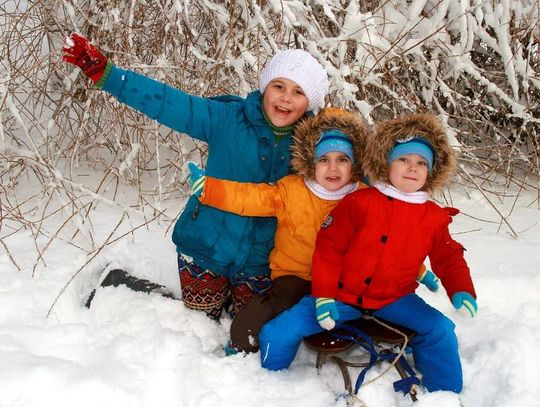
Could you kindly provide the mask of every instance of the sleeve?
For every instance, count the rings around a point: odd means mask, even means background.
[[[354,197],[355,194],[351,194],[342,199],[338,205],[332,210],[330,214],[324,222],[317,236],[312,266],[312,294],[317,297],[322,297],[335,298],[338,288],[339,277],[340,277],[343,259],[349,248],[349,246],[354,237],[355,232],[360,215],[357,201]]]
[[[469,268],[464,257],[464,249],[462,245],[451,238],[448,226],[451,220],[449,216],[446,224],[441,228],[440,232],[436,238],[431,252],[429,256],[433,271],[440,279],[447,292],[448,297],[451,299],[454,294],[459,291],[464,291],[469,293],[476,298],[476,295]]]
[[[218,129],[211,126],[221,126],[228,116],[225,110],[227,104],[217,101],[189,94],[153,79],[137,73],[119,68],[113,65],[102,88],[121,102],[144,114],[150,118],[172,129],[186,134],[207,143],[211,134],[219,134]]]
[[[244,216],[272,217],[277,216],[277,209],[283,206],[282,189],[276,184],[252,183],[242,183],[233,181],[218,179],[208,176],[207,175],[204,188],[200,198],[201,203],[229,212]]]
[[[427,266],[426,268],[425,264],[421,264],[420,268],[419,268],[417,276],[417,280],[423,277],[427,270]]]

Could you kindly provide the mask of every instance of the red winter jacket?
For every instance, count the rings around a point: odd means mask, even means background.
[[[366,309],[378,309],[414,292],[418,285],[416,281],[419,268],[428,255],[433,272],[439,277],[450,299],[455,292],[464,291],[476,296],[468,267],[463,256],[463,247],[451,238],[448,228],[451,218],[446,210],[431,201],[420,204],[405,202],[385,195],[373,187],[352,193],[345,197],[331,213],[318,234],[313,260],[312,285],[313,296],[331,298]]]

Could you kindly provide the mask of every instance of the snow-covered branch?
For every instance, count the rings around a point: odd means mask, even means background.
[[[415,0],[408,2],[389,0],[344,1],[340,0],[260,0],[256,1],[162,0],[143,1],[103,0],[55,0],[31,3],[25,0],[14,0],[0,4],[0,151],[1,204],[0,239],[18,222],[31,227],[34,235],[63,237],[57,228],[45,232],[45,220],[54,213],[65,217],[61,231],[79,232],[81,246],[94,251],[91,224],[92,207],[99,203],[143,210],[149,206],[156,211],[164,200],[183,198],[180,190],[185,187],[181,169],[187,160],[205,161],[205,146],[161,126],[125,107],[92,86],[84,76],[60,59],[63,40],[71,31],[79,31],[107,53],[114,63],[143,73],[187,91],[205,96],[227,93],[244,95],[258,86],[258,74],[269,56],[278,48],[301,47],[308,50],[326,66],[331,78],[330,104],[357,109],[370,123],[412,111],[430,110],[438,113],[445,123],[467,169],[465,178],[455,180],[471,187],[492,190],[522,179],[526,188],[539,188],[540,47],[539,8],[537,0]],[[40,179],[39,201],[23,188],[26,179]],[[103,174],[99,183],[83,175],[90,171]]]

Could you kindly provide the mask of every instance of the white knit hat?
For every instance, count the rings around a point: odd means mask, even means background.
[[[260,79],[260,92],[263,94],[267,86],[271,81],[277,78],[284,78],[293,81],[301,87],[307,98],[309,103],[308,110],[317,113],[319,109],[324,108],[324,100],[328,90],[329,84],[326,70],[323,67],[312,55],[305,51],[300,49],[290,49],[277,52],[266,65],[262,71]]]

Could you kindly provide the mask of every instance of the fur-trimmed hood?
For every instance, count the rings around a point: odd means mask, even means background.
[[[422,190],[431,194],[441,189],[446,185],[456,166],[455,153],[449,144],[447,136],[442,124],[435,115],[426,113],[412,114],[377,123],[373,132],[368,138],[366,149],[364,155],[363,171],[369,178],[369,183],[380,182],[389,184],[389,171],[388,156],[390,151],[398,140],[406,139],[412,136],[417,136],[429,142],[434,149],[434,162],[433,167]]]
[[[324,109],[315,116],[311,117],[304,120],[295,127],[293,139],[293,143],[291,147],[291,166],[296,174],[312,180],[315,180],[315,162],[314,158],[315,150],[315,146],[323,131],[331,129],[338,129],[350,136],[353,142],[354,160],[351,181],[359,181],[363,178],[362,171],[362,165],[367,136],[367,127],[364,120],[358,115],[348,110],[330,107]]]

